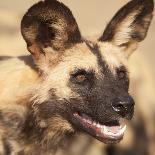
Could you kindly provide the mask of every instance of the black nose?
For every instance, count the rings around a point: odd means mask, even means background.
[[[133,115],[134,109],[134,104],[135,104],[133,99],[130,97],[121,97],[123,98],[118,98],[114,99],[112,103],[112,107],[115,112],[123,117],[125,117],[131,119]]]

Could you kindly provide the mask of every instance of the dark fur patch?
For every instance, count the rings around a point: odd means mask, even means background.
[[[11,148],[12,150],[11,146],[7,140],[3,138],[2,142],[3,140],[3,146],[5,151],[4,155],[10,155],[11,153]]]
[[[31,55],[27,55],[29,56],[19,56],[18,59],[19,59],[25,63],[25,65],[29,66],[30,67],[34,70],[38,71],[38,69]]]
[[[7,60],[13,58],[10,56],[0,56],[0,61],[2,61]]]
[[[85,40],[86,44],[90,50],[97,58],[98,65],[103,69],[101,70],[106,70],[106,63],[103,59],[101,54],[101,50],[100,52],[99,48],[97,44],[92,44],[91,42],[91,46],[89,42],[90,41],[86,41]]]

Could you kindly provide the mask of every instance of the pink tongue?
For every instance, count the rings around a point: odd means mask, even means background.
[[[106,129],[111,132],[114,133],[118,133],[120,129],[120,126],[106,126]]]

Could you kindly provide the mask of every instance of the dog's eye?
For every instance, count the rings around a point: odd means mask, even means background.
[[[91,80],[93,76],[92,77],[93,73],[92,72],[88,72],[84,70],[75,70],[77,71],[73,71],[75,72],[71,74],[71,79],[73,83],[82,84]]]
[[[127,71],[123,68],[125,67],[122,67],[117,70],[117,74],[119,79],[125,79],[127,74]]]
[[[82,75],[78,75],[75,77],[77,82],[81,83],[85,81],[87,78],[86,76],[81,74]]]
[[[124,79],[126,76],[126,72],[124,71],[119,71],[118,74],[119,79]]]

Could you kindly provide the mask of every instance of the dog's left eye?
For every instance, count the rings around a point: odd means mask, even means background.
[[[127,75],[127,71],[122,67],[117,70],[117,74],[119,79],[125,79]]]
[[[126,76],[126,72],[122,71],[118,72],[118,75],[119,79],[124,79]]]

